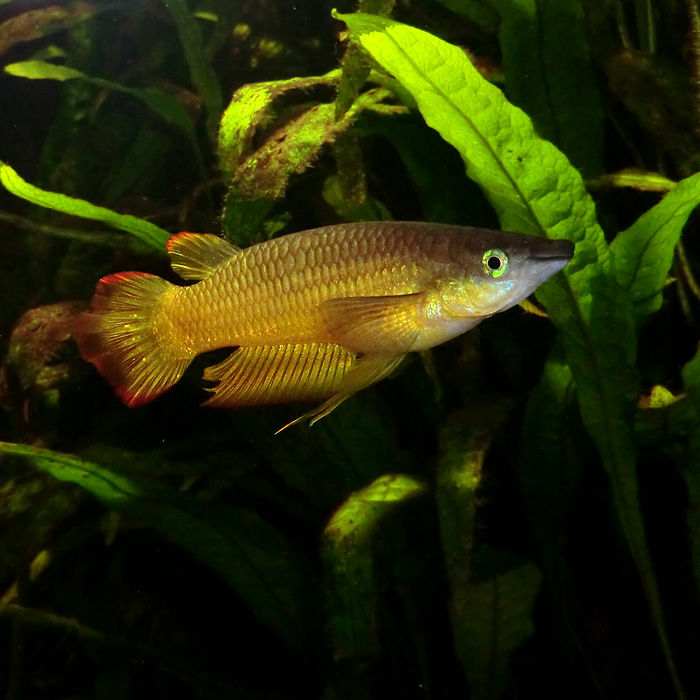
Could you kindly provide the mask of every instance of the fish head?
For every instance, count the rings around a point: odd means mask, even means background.
[[[454,318],[485,317],[507,309],[519,303],[533,293],[537,288],[565,266],[574,254],[574,244],[567,240],[552,240],[501,231],[478,230],[472,235],[466,235],[453,252],[449,275],[438,281],[438,292],[442,297],[443,312]]]

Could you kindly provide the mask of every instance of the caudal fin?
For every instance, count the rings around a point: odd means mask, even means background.
[[[157,276],[138,272],[127,272],[107,276],[98,283],[89,312],[79,315],[74,326],[74,335],[82,357],[92,363],[128,406],[139,406],[154,399],[178,381],[191,361],[190,357],[167,342],[155,329],[156,314],[160,311],[162,295],[174,286]]]

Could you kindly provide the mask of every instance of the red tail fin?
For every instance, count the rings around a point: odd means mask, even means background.
[[[173,385],[180,379],[192,358],[184,355],[181,349],[171,347],[154,330],[156,312],[161,311],[162,295],[174,286],[157,276],[138,272],[127,272],[107,276],[98,283],[91,305],[91,310],[79,316],[74,327],[74,335],[82,356],[94,365],[128,406],[138,406],[154,399]]]

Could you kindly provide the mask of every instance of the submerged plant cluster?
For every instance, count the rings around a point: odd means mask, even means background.
[[[292,698],[691,698],[700,694],[696,668],[700,621],[700,389],[698,248],[694,210],[700,199],[700,17],[695,1],[643,0],[625,3],[536,0],[194,1],[26,3],[0,2],[0,185],[0,342],[0,687],[8,700],[23,698]],[[164,251],[169,235],[183,230],[216,233],[243,247],[285,233],[339,221],[433,220],[575,241],[576,256],[525,305],[488,322],[355,397],[318,424],[272,434],[300,412],[295,405],[220,411],[200,409],[202,361],[168,394],[139,410],[126,409],[76,350],[70,329],[101,276],[139,269],[174,279]]]

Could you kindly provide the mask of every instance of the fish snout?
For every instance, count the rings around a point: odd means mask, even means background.
[[[558,260],[562,260],[564,264],[570,260],[573,256],[575,248],[575,244],[570,240],[547,240],[545,246],[540,247],[533,253],[532,257],[538,260],[549,261],[554,259]]]

